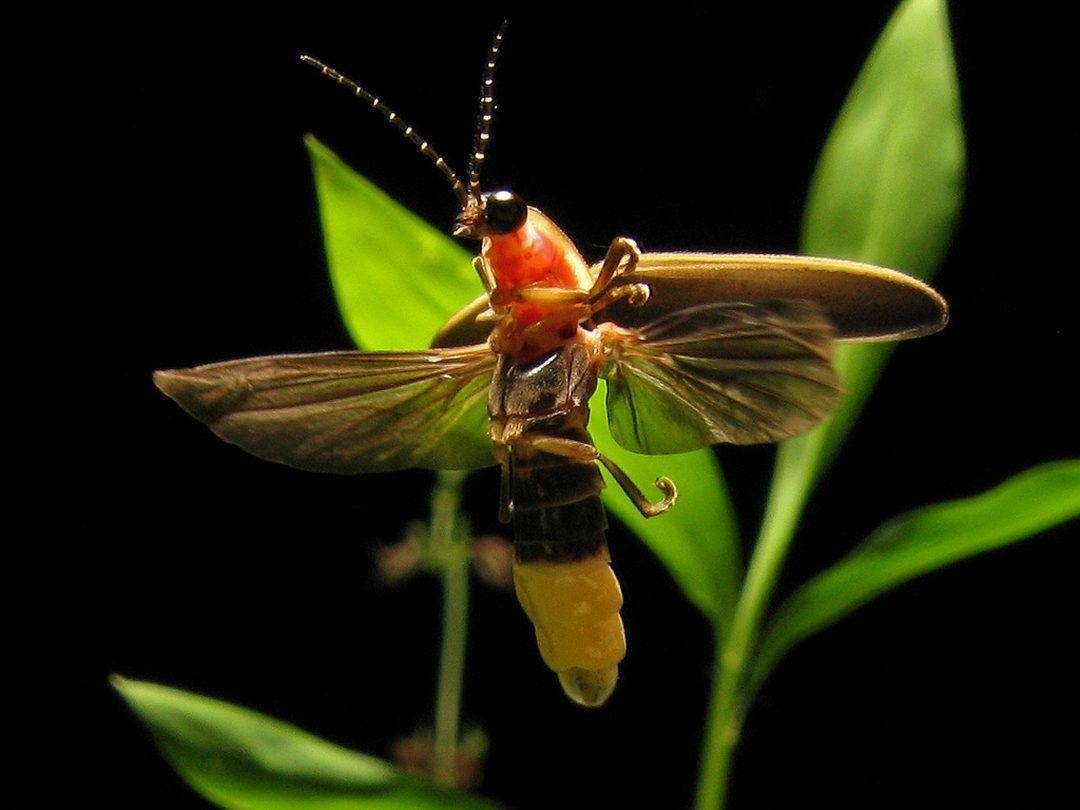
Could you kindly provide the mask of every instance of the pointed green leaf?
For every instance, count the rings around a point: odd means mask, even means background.
[[[313,136],[307,136],[306,143],[312,163],[331,279],[342,317],[355,343],[371,351],[426,348],[439,328],[455,312],[482,292],[468,251],[406,209],[352,169]]]
[[[271,810],[369,810],[461,808],[490,809],[498,805],[474,796],[441,788],[403,773],[385,761],[339,747],[283,722],[234,705],[168,687],[113,676],[113,685],[152,733],[163,753],[189,785],[208,800],[223,808]]]
[[[662,474],[674,480],[679,493],[676,504],[666,513],[646,520],[610,477],[602,497],[607,508],[641,538],[664,564],[688,599],[725,632],[730,625],[741,575],[741,560],[737,524],[719,464],[711,448],[687,454],[654,456],[631,453],[618,445],[610,435],[604,401],[604,385],[602,381],[588,428],[601,451],[621,466],[648,496],[661,494],[650,486]]]
[[[824,148],[812,182],[803,222],[803,248],[809,253],[876,262],[924,278],[936,269],[951,239],[962,196],[964,153],[958,87],[944,0],[905,0],[898,8],[870,54],[845,103]]]
[[[944,0],[905,0],[898,8],[871,53],[853,87],[827,141],[813,179],[804,216],[802,246],[804,253],[865,261],[893,268],[929,280],[942,262],[960,212],[965,158],[958,86]],[[784,443],[778,452],[776,485],[787,501],[770,505],[775,512],[791,512],[782,519],[795,523],[808,494],[846,436],[895,344],[840,345],[835,362],[846,392],[840,407],[824,424],[810,434]]]
[[[782,655],[799,641],[832,624],[876,596],[911,579],[957,561],[1031,537],[1080,515],[1080,459],[1043,464],[1017,475],[997,487],[975,497],[936,504],[898,516],[880,527],[847,557],[800,588],[782,605],[768,628],[757,653],[751,681],[751,692],[762,683]]]

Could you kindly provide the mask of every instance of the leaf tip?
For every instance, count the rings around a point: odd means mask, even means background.
[[[333,160],[338,157],[322,142],[312,133],[308,132],[302,136],[303,142],[310,158],[315,162]]]
[[[132,691],[138,686],[139,682],[128,678],[117,673],[110,673],[107,678],[109,686],[116,691],[123,700],[130,708],[134,708]]]

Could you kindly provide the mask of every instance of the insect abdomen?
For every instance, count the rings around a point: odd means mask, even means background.
[[[622,600],[621,588],[611,568],[605,534],[607,519],[598,495],[604,484],[594,461],[579,461],[537,452],[526,458],[514,457],[513,476],[515,552],[514,579],[518,599],[535,628],[538,646],[545,663],[556,673],[567,696],[583,706],[601,706],[611,694],[617,678],[618,665],[627,651],[620,611]],[[561,437],[592,443],[586,431],[578,429],[560,433]]]

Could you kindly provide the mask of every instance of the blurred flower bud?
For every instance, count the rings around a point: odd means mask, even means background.
[[[490,535],[474,538],[472,549],[474,570],[479,578],[488,584],[501,589],[508,589],[512,587],[513,581],[512,569],[513,557],[513,545],[499,536]]]
[[[427,539],[427,526],[417,521],[407,525],[403,539],[396,544],[383,546],[375,550],[374,555],[376,567],[380,581],[387,585],[397,585],[409,579],[424,567],[424,549]]]
[[[483,775],[483,766],[488,746],[487,735],[477,727],[466,730],[455,754],[454,773],[455,786],[461,789],[471,789],[479,784]],[[434,762],[434,745],[431,730],[419,729],[410,736],[398,739],[391,746],[391,757],[402,769],[411,774],[429,779],[432,779]]]

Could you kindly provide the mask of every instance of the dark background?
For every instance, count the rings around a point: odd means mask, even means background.
[[[57,806],[92,797],[112,807],[200,808],[105,681],[110,671],[167,683],[245,704],[374,755],[431,715],[439,614],[438,587],[426,580],[388,591],[372,585],[371,550],[426,514],[427,473],[333,479],[263,463],[221,443],[152,388],[151,370],[258,354],[348,347],[328,283],[302,133],[313,132],[392,195],[442,228],[456,211],[443,179],[384,123],[296,59],[309,51],[370,86],[459,166],[471,140],[481,63],[500,14],[453,7],[434,15],[409,6],[377,18],[343,18],[335,6],[291,10],[292,18],[234,20],[212,15],[45,19],[11,32],[7,167],[16,241],[30,248],[8,266],[10,440],[16,447],[6,566],[9,734],[18,749],[10,777],[25,806]],[[794,251],[807,180],[826,132],[893,4],[844,2],[800,12],[663,9],[662,15],[591,18],[549,6],[513,16],[498,76],[499,106],[487,184],[510,184],[593,253],[621,233],[652,249]],[[1075,199],[1056,196],[1075,166],[1076,124],[1063,122],[1070,50],[1059,21],[962,4],[952,6],[969,153],[967,202],[952,251],[936,282],[954,311],[945,333],[902,347],[810,508],[781,583],[781,595],[830,563],[886,518],[917,505],[977,493],[1036,463],[1076,454]],[[794,651],[767,684],[750,716],[735,764],[732,807],[1061,806],[1077,796],[1069,739],[1075,698],[1075,524],[906,585]],[[616,696],[602,712],[571,707],[538,659],[528,626],[511,596],[475,585],[464,710],[493,740],[483,792],[517,808],[619,806],[686,807],[692,797],[711,657],[708,627],[645,548],[617,525],[609,537],[624,590],[631,649]],[[721,450],[747,537],[759,518],[771,449]],[[495,530],[496,479],[483,473],[468,484],[467,504],[479,531]]]

